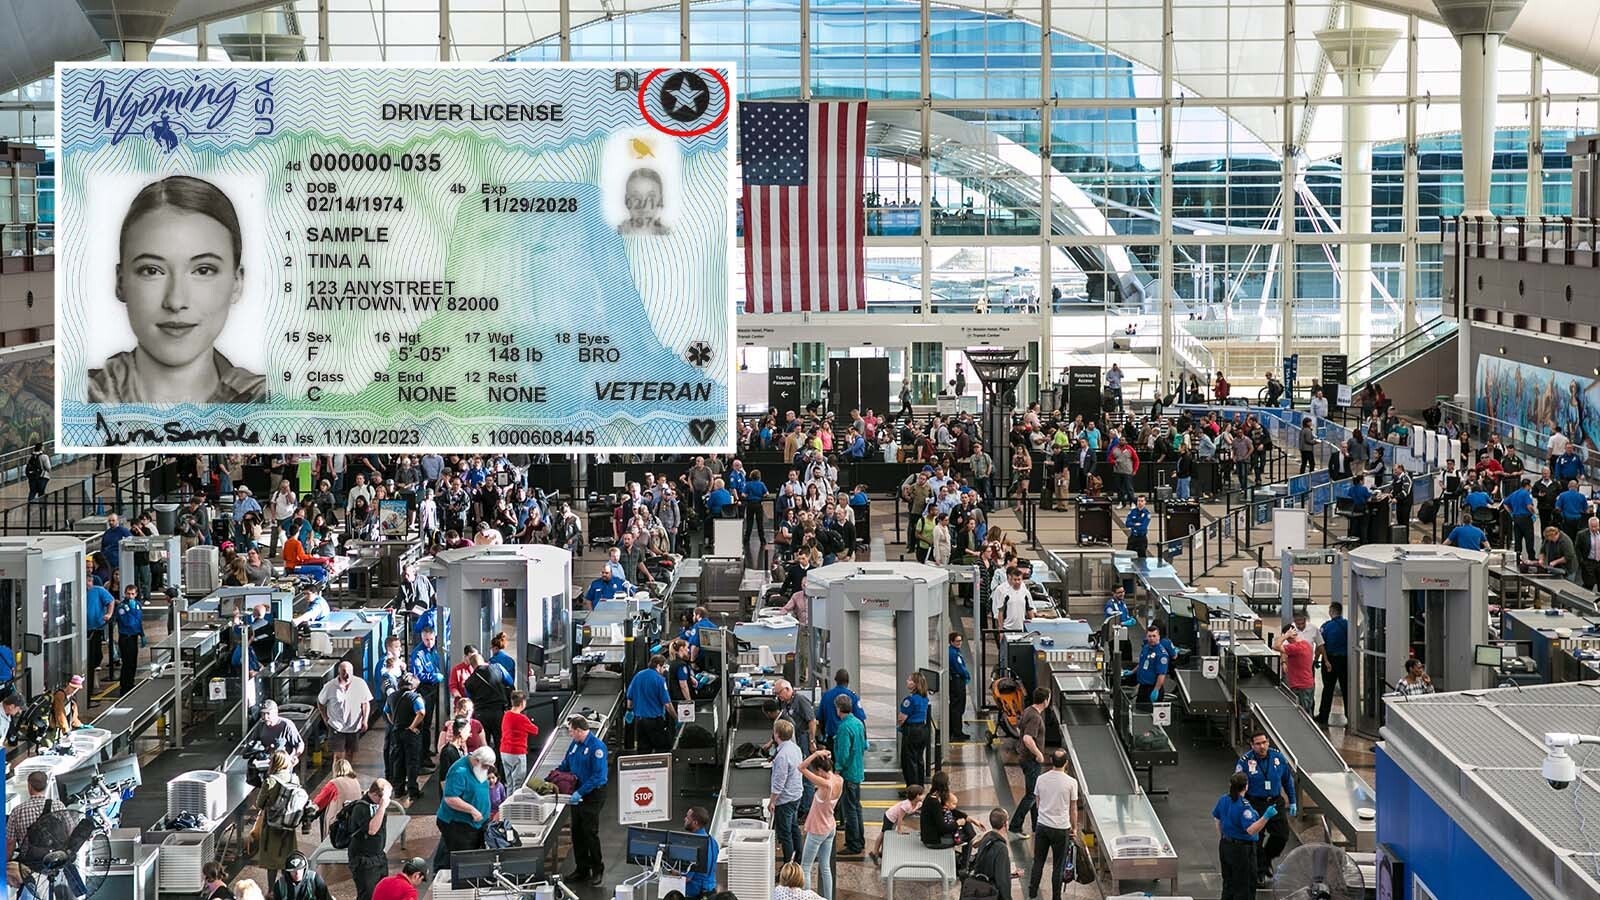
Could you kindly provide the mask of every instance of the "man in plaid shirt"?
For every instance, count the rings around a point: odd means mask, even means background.
[[[29,796],[8,815],[7,826],[7,859],[28,856],[27,832],[44,812],[48,800],[49,776],[46,772],[36,770],[28,774]]]

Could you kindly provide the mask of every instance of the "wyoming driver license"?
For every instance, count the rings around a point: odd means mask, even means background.
[[[61,449],[292,447],[324,451],[393,447],[682,452],[731,446],[733,310],[730,294],[732,66],[509,64],[487,66],[101,65],[58,67],[56,342],[58,443]]]

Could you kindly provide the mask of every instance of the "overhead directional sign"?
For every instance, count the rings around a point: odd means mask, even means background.
[[[798,414],[804,405],[800,396],[800,370],[796,368],[775,368],[769,370],[769,407],[777,410],[781,421],[787,411],[792,411]]]

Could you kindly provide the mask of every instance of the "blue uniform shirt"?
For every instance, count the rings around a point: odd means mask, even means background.
[[[727,487],[730,491],[735,493],[742,492],[747,482],[747,476],[745,471],[741,469],[735,469],[728,471],[726,478]]]
[[[1471,524],[1463,524],[1454,527],[1446,538],[1446,542],[1453,546],[1463,549],[1472,550],[1481,550],[1486,540],[1486,536],[1483,530]]]
[[[1491,504],[1492,501],[1490,496],[1487,492],[1480,490],[1470,492],[1466,495],[1463,502],[1470,510],[1476,510],[1487,507]]]
[[[1321,625],[1319,630],[1324,646],[1325,655],[1340,656],[1347,655],[1348,645],[1348,633],[1349,625],[1348,620],[1342,617],[1337,617],[1329,620]]]
[[[705,504],[710,515],[719,516],[724,508],[733,503],[732,495],[725,489],[717,489],[709,492],[706,497]]]
[[[420,685],[438,685],[443,679],[444,667],[442,657],[436,644],[433,650],[419,644],[412,652],[410,662],[410,672],[417,677]]]
[[[1575,490],[1569,489],[1556,496],[1555,507],[1566,520],[1578,520],[1586,517],[1588,500],[1583,494]]]
[[[1104,617],[1109,618],[1115,616],[1120,619],[1130,617],[1131,614],[1125,602],[1114,597],[1110,597],[1104,605]]]
[[[708,866],[705,871],[695,869],[685,875],[685,896],[692,898],[716,892],[717,888],[716,872],[719,854],[719,846],[715,838],[709,836],[707,831],[703,828],[693,834],[707,836],[709,845],[707,858]]]
[[[1569,449],[1566,453],[1556,456],[1552,462],[1552,475],[1563,482],[1581,477],[1584,472],[1584,468],[1581,458]]]
[[[1505,498],[1504,505],[1515,518],[1523,516],[1530,517],[1534,514],[1535,502],[1530,491],[1526,488],[1520,488],[1514,491]]]
[[[1363,509],[1371,497],[1371,491],[1366,487],[1364,483],[1358,482],[1351,486],[1347,494],[1348,498],[1355,509]]]
[[[759,503],[766,497],[769,491],[765,483],[759,480],[752,480],[745,483],[743,490],[744,497],[747,502]]]
[[[122,598],[115,606],[114,614],[119,636],[142,635],[143,631],[142,606],[137,599]]]
[[[95,629],[99,628],[104,624],[108,612],[115,604],[115,598],[108,590],[98,584],[90,587],[87,592],[86,601],[86,619],[89,627]]]
[[[1125,524],[1132,536],[1146,536],[1150,521],[1150,514],[1148,510],[1135,507],[1127,515]]]
[[[825,736],[830,738],[836,733],[840,721],[836,707],[837,698],[841,696],[850,697],[853,715],[865,723],[866,715],[860,704],[859,697],[847,687],[837,685],[823,694],[817,716]]]
[[[906,715],[906,724],[926,724],[929,707],[929,699],[921,694],[911,693],[902,700],[899,709],[900,714]]]
[[[609,579],[597,578],[592,581],[584,596],[592,604],[599,601],[612,599],[619,593],[626,594],[628,586],[625,580],[613,574]]]
[[[1258,815],[1252,806],[1243,797],[1236,799],[1229,795],[1222,795],[1214,806],[1212,816],[1219,821],[1223,837],[1237,841],[1255,842],[1259,840],[1259,835],[1249,833],[1248,828],[1255,823]]]
[[[656,669],[647,667],[636,673],[628,686],[627,695],[635,719],[659,719],[666,715],[666,707],[670,700],[665,679]]]
[[[952,678],[959,679],[965,684],[971,682],[971,675],[966,663],[964,656],[959,649],[952,645],[947,648],[948,661],[947,667]]]
[[[1164,641],[1152,645],[1147,643],[1141,646],[1137,669],[1137,680],[1140,685],[1153,688],[1159,676],[1167,674],[1170,666],[1170,655]]]
[[[1297,795],[1291,766],[1284,755],[1275,748],[1269,748],[1265,759],[1260,758],[1252,751],[1240,758],[1235,771],[1247,774],[1248,784],[1246,797],[1276,799],[1281,791],[1287,794],[1290,804],[1297,804]]]
[[[578,799],[607,784],[608,776],[605,745],[591,730],[584,741],[572,743],[557,770],[571,773],[579,780],[579,786],[572,796]]]
[[[109,528],[103,533],[101,541],[101,551],[110,567],[114,571],[120,568],[120,544],[123,539],[132,536],[131,530],[122,524],[114,528]]]

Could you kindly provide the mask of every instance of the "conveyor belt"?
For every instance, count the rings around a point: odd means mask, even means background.
[[[127,746],[124,742],[138,736],[169,708],[173,700],[174,680],[169,677],[143,680],[126,698],[118,699],[94,720],[93,726],[109,731],[113,736],[113,748],[121,749]]]
[[[739,805],[755,803],[771,795],[771,769],[764,767],[740,768],[730,764],[727,768],[724,790],[725,796],[733,803]],[[739,726],[731,729],[728,740],[730,758],[734,749],[747,742],[760,746],[772,737],[771,724],[763,721],[759,725],[754,723]]]
[[[1087,793],[1109,795],[1136,793],[1138,789],[1128,768],[1121,745],[1103,707],[1089,704],[1065,704],[1061,712],[1062,726],[1073,758],[1074,770]]]
[[[1226,714],[1231,707],[1231,700],[1220,678],[1205,678],[1198,669],[1183,668],[1174,670],[1173,674],[1179,685],[1179,690],[1190,712],[1199,715],[1209,715]]]
[[[1323,732],[1314,725],[1292,697],[1273,685],[1257,684],[1241,690],[1262,727],[1270,733],[1276,746],[1290,756],[1297,770],[1304,773],[1341,773],[1348,770],[1348,766],[1334,749]]]

